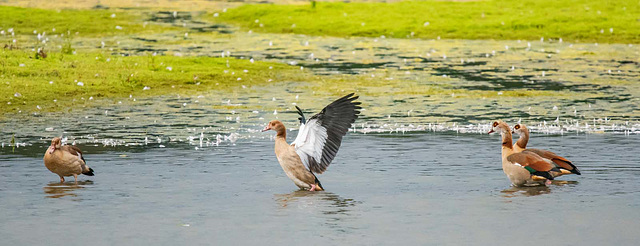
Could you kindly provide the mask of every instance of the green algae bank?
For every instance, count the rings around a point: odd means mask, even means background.
[[[36,245],[46,241],[51,245],[82,244],[89,238],[93,244],[289,244],[293,243],[362,245],[391,244],[425,245],[460,244],[536,245],[543,241],[573,245],[634,244],[640,221],[638,189],[640,129],[640,58],[637,2],[563,1],[439,1],[379,3],[276,2],[272,4],[188,1],[181,5],[159,0],[160,7],[114,0],[91,4],[81,1],[75,6],[62,2],[42,3],[45,9],[0,6],[0,201],[0,236],[5,244]],[[363,109],[326,173],[318,176],[327,192],[300,192],[283,173],[273,152],[273,134],[259,132],[270,120],[281,119],[290,131],[288,142],[293,140],[298,128],[296,105],[310,115],[334,99],[352,92],[359,94]],[[573,161],[583,174],[559,177],[550,187],[513,188],[501,169],[500,137],[486,134],[492,121],[501,119],[513,126],[520,121],[531,128],[531,147],[551,150]],[[44,167],[42,157],[52,138],[57,136],[81,148],[96,177],[81,176],[78,183],[62,183]],[[31,6],[19,0],[13,5]]]
[[[215,17],[257,31],[346,37],[355,36],[407,38],[492,39],[502,40],[509,39],[528,39],[532,40],[542,38],[561,39],[572,42],[638,43],[640,39],[640,24],[637,20],[640,7],[637,1],[629,0],[611,2],[605,1],[581,0],[558,1],[548,0],[527,0],[523,1],[406,1],[386,3],[331,3],[321,2],[304,5],[247,4]]]

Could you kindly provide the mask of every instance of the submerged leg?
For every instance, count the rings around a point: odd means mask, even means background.
[[[545,182],[546,187],[547,186],[551,185],[552,181],[547,179]]]

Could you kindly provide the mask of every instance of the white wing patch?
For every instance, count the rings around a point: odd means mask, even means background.
[[[304,143],[304,139],[306,138],[307,132],[306,134],[305,124],[301,124],[297,135],[295,140],[291,143],[292,147],[294,145],[296,146],[305,144]]]
[[[328,136],[327,133],[327,129],[320,125],[317,119],[312,119],[307,122],[307,124],[300,125],[300,129],[296,138],[292,144],[295,148],[296,152],[300,157],[303,163],[308,170],[310,170],[309,163],[309,158],[313,158],[317,163],[321,163],[322,155],[325,143]]]

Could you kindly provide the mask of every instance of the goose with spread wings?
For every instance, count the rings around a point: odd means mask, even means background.
[[[296,106],[299,115],[300,127],[297,137],[290,145],[286,142],[286,129],[283,123],[277,120],[270,121],[263,131],[273,130],[277,132],[275,143],[275,154],[281,166],[285,173],[299,188],[311,191],[320,191],[324,189],[315,175],[323,173],[335,157],[341,144],[342,139],[348,130],[358,117],[361,102],[354,101],[359,98],[352,93],[334,101],[328,105],[319,113],[306,120],[301,109]]]

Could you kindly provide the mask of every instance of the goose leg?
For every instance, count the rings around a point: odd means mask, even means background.
[[[545,186],[547,186],[551,185],[552,181],[547,179],[545,182]]]
[[[312,187],[308,190],[311,191],[315,191],[316,187],[316,185],[314,184],[310,184],[311,186]]]
[[[75,183],[77,184],[77,174],[72,175],[74,176]]]

